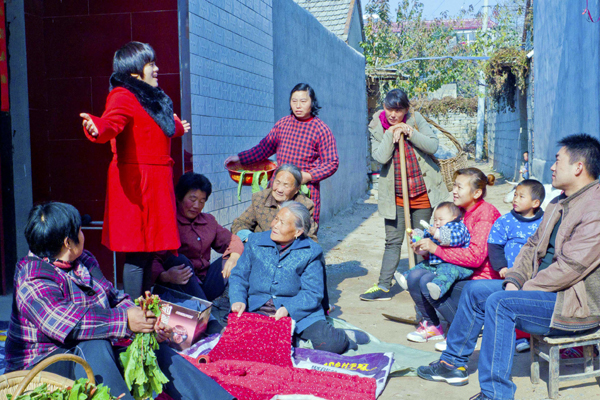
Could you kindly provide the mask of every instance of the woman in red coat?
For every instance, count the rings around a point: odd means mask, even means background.
[[[127,252],[124,273],[124,289],[134,299],[150,286],[152,252],[166,250],[177,250],[180,246],[176,215],[171,152],[171,138],[181,136],[190,129],[187,121],[181,121],[173,113],[172,101],[158,86],[156,59],[154,51],[150,45],[138,42],[130,42],[115,53],[113,61],[113,73],[110,79],[110,91],[102,118],[82,113],[84,131],[88,139],[96,143],[105,143],[110,141],[113,157],[108,170],[106,199],[102,239],[102,243],[112,251]]]

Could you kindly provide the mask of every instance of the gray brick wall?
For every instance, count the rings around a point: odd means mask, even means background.
[[[428,116],[453,135],[463,147],[467,144],[475,139],[477,127],[477,120],[476,115],[472,116],[461,113],[446,113],[448,114],[437,116]],[[441,144],[453,148],[452,142],[443,134],[433,127],[432,128],[438,136]]]
[[[276,0],[273,4],[275,107],[275,120],[289,114],[289,97],[291,89],[298,83],[303,82],[310,84],[316,92],[319,103],[322,107],[319,116],[331,129],[336,139],[340,162],[338,171],[331,177],[321,182],[321,222],[325,222],[333,215],[346,208],[359,197],[364,195],[367,189],[367,105],[364,56],[349,46],[342,40],[322,26],[311,14],[291,0]]]
[[[568,135],[579,132],[585,132],[595,137],[600,138],[600,51],[600,23],[589,23],[586,17],[575,11],[573,2],[557,0],[533,1],[534,25],[534,35],[535,105],[535,134],[534,138],[535,150],[533,159],[532,172],[546,183],[551,183],[551,167],[555,160],[555,155],[558,149],[557,141]],[[597,17],[600,7],[600,0],[591,0],[588,7]]]
[[[206,175],[213,183],[213,192],[204,209],[214,215],[220,223],[226,227],[248,207],[252,190],[245,186],[242,191],[242,203],[237,200],[237,187],[223,167],[223,161],[228,156],[250,148],[255,145],[270,131],[275,121],[289,113],[289,92],[296,83],[306,81],[316,89],[323,110],[320,116],[330,126],[336,137],[341,160],[338,172],[331,178],[322,183],[322,200],[321,219],[325,220],[349,205],[366,191],[366,95],[363,56],[327,30],[310,14],[291,0],[189,0],[189,7],[189,57],[193,166],[195,171]]]
[[[251,195],[251,188],[243,187],[241,204],[237,198],[237,187],[223,167],[223,161],[228,155],[235,154],[256,144],[269,130],[274,123],[273,43],[272,0],[189,0],[189,38],[193,157],[194,171],[204,174],[212,181],[213,193],[206,204],[205,211],[214,215],[221,224],[227,226],[248,206]]]
[[[486,104],[486,122],[488,153],[488,157],[492,162],[494,170],[501,173],[508,179],[514,181],[518,181],[520,177],[519,170],[522,163],[522,153],[528,149],[527,114],[527,99],[525,96],[517,95],[515,112],[508,111],[499,113],[490,109],[489,104]]]

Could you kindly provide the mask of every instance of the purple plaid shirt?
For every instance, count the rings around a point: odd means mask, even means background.
[[[49,263],[32,254],[22,259],[17,263],[14,281],[14,292],[13,305],[6,346],[6,356],[7,372],[27,368],[37,363],[54,351],[62,344],[92,339],[118,339],[132,334],[128,328],[127,309],[135,305],[127,295],[120,295],[110,282],[103,278],[93,278],[89,272],[94,268],[99,268],[97,260],[87,250],[73,263],[74,267],[66,270]]]
[[[266,137],[262,139],[258,145],[248,150],[238,154],[241,164],[247,164],[264,160],[276,153],[277,165],[288,163],[296,165],[303,171],[311,174],[313,180],[306,185],[310,188],[311,199],[315,203],[314,213],[314,220],[318,224],[320,212],[320,181],[325,179],[337,172],[339,161],[335,138],[327,125],[317,117],[313,117],[310,121],[300,121],[292,115],[288,115],[277,122]]]

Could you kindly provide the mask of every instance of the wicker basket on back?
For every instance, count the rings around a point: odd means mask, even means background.
[[[436,128],[446,136],[457,148],[458,152],[456,156],[448,159],[436,159],[438,163],[446,185],[448,190],[452,191],[453,188],[454,176],[455,171],[468,167],[467,158],[467,153],[463,151],[462,147],[455,137],[449,132],[443,128],[438,124],[426,116],[423,116],[428,123]]]
[[[0,375],[0,400],[7,400],[7,394],[12,394],[14,399],[27,391],[30,391],[43,384],[47,384],[47,388],[51,391],[68,388],[74,384],[74,381],[53,373],[42,371],[49,365],[59,361],[73,361],[83,366],[90,382],[95,385],[95,379],[91,368],[87,362],[80,357],[70,354],[60,354],[46,358],[30,370],[16,371]]]

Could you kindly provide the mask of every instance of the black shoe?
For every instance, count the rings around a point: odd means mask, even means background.
[[[391,300],[392,296],[389,290],[385,290],[381,288],[376,284],[365,292],[359,296],[361,300],[368,301],[387,301]]]
[[[349,339],[355,342],[359,345],[367,344],[370,342],[370,338],[367,333],[364,332],[360,330],[354,329],[344,329],[345,332]]]
[[[417,369],[417,375],[423,379],[431,381],[442,381],[454,386],[462,386],[468,384],[468,370],[466,366],[462,367],[454,367],[440,360],[430,363],[429,366],[422,366]]]
[[[219,333],[223,330],[223,326],[216,320],[209,320],[206,331],[205,332],[206,335],[210,335],[215,333]]]
[[[477,394],[469,399],[470,400],[492,400],[492,399],[486,396],[481,392]]]

